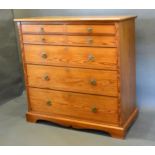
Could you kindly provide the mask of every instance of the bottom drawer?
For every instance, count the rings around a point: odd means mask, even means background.
[[[86,120],[97,121],[105,123],[114,124],[118,124],[118,102],[117,98],[93,95],[84,94],[68,92],[59,91],[42,89],[34,88],[29,88],[29,92],[30,106],[31,111],[36,113],[48,115],[56,114]]]

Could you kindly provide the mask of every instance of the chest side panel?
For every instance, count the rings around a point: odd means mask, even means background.
[[[119,51],[120,79],[120,100],[121,106],[120,104],[121,119],[121,123],[124,124],[136,108],[136,74],[135,67],[136,69],[135,51],[135,23],[134,19],[130,19],[130,20],[123,21],[118,24],[119,34]]]

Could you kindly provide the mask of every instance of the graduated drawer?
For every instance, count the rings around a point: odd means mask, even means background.
[[[107,24],[103,25],[22,25],[22,32],[25,33],[66,33],[64,34],[70,33],[68,34],[72,33],[79,34],[81,33],[82,34],[110,34],[114,35],[116,31],[116,29],[114,25],[115,24]]]
[[[115,48],[103,48],[83,47],[79,47],[51,46],[43,45],[45,46],[39,45],[30,45],[26,44],[24,45],[25,59],[26,63],[42,64],[49,65],[64,66],[77,67],[90,68],[107,69],[116,70],[117,68],[117,49]]]
[[[85,46],[92,46],[109,47],[116,47],[116,40],[115,36],[76,36],[58,35],[35,35],[23,34],[23,41],[24,43],[37,44],[44,44],[61,45],[68,45]]]
[[[105,95],[112,96],[118,96],[117,81],[117,71],[106,71],[102,70],[84,69],[78,68],[58,67],[47,66],[33,65],[27,65],[28,85],[33,87],[46,88],[60,90],[77,92],[95,94]]]
[[[89,95],[77,93],[66,92],[50,90],[33,88],[29,88],[29,97],[31,105],[30,106],[31,111],[35,112],[36,113],[47,115],[53,115],[55,114],[60,115],[64,115],[68,117],[75,118],[84,119],[82,120],[98,121],[113,124],[118,124],[118,99],[116,98],[105,97],[103,96]]]

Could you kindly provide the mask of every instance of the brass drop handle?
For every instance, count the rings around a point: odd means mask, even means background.
[[[52,102],[53,101],[49,100],[46,102],[47,106],[52,106]]]
[[[41,55],[42,58],[46,59],[47,57],[47,55],[44,51]]]
[[[94,85],[94,87],[97,83],[95,79],[91,79],[90,81],[91,85]]]
[[[94,113],[95,113],[99,110],[95,107],[94,107],[90,110]]]
[[[88,38],[87,40],[88,44],[92,44],[93,43],[93,39],[92,38]]]
[[[87,27],[87,30],[90,34],[93,30],[93,28],[89,27],[88,29]]]
[[[41,32],[44,32],[44,28],[42,26],[40,29]]]
[[[41,39],[43,43],[44,42],[47,40],[44,38]]]
[[[49,81],[50,79],[48,75],[45,75],[44,78],[44,80]]]
[[[91,54],[89,54],[88,57],[88,61],[95,61],[95,57]]]

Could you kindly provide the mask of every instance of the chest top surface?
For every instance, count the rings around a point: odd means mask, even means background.
[[[13,20],[16,21],[30,21],[28,22],[33,21],[45,21],[43,22],[50,21],[121,21],[129,19],[136,18],[136,16],[50,16],[46,17],[39,17],[23,18],[18,18]]]

